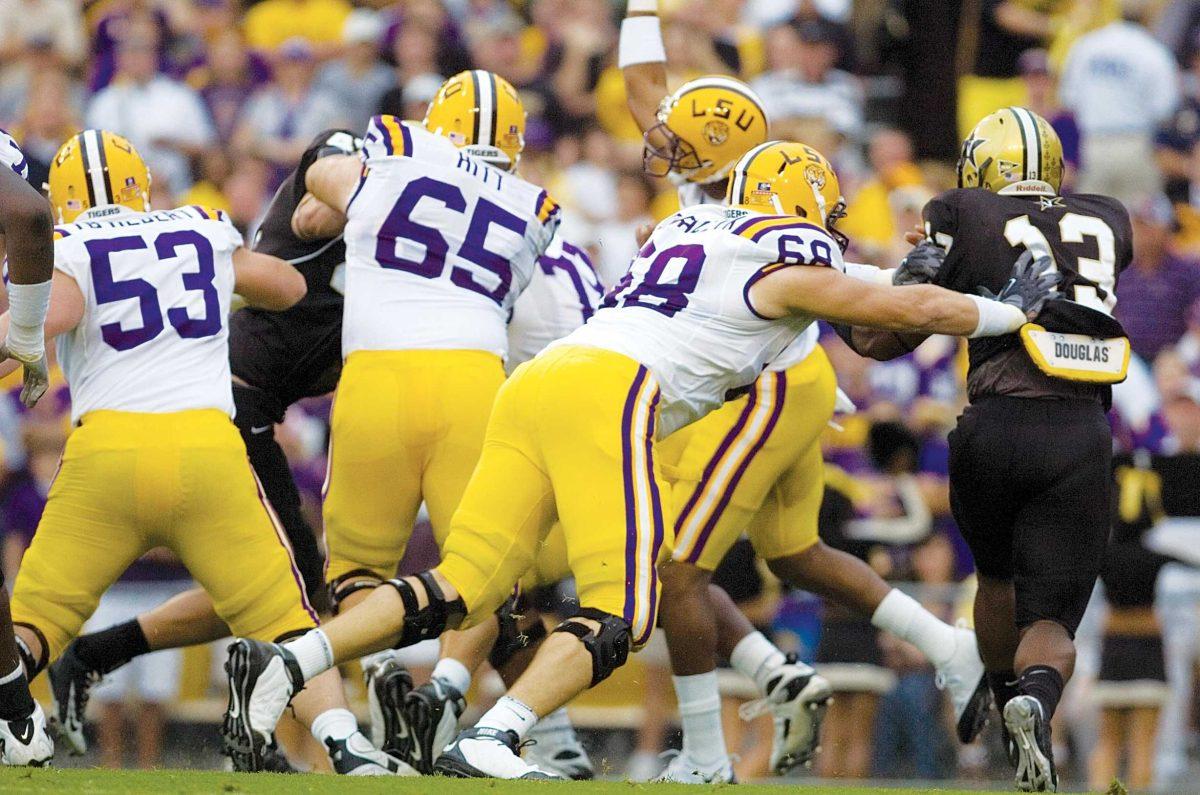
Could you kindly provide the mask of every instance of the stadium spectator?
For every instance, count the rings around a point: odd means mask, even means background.
[[[198,155],[214,142],[214,131],[206,109],[198,94],[186,85],[157,71],[157,44],[153,29],[144,28],[121,39],[116,50],[116,75],[112,84],[95,95],[87,110],[86,119],[87,126],[110,130],[126,137],[137,148],[157,179],[156,186],[164,198],[181,194],[191,185],[190,158]]]
[[[1181,338],[1186,328],[1187,313],[1200,294],[1200,264],[1172,250],[1170,239],[1174,216],[1170,203],[1163,195],[1157,194],[1133,204],[1131,216],[1134,234],[1134,256],[1132,264],[1122,275],[1117,287],[1118,301],[1116,315],[1127,331],[1134,352],[1150,362],[1165,348],[1174,344]]]
[[[79,3],[75,0],[0,0],[0,67],[18,61],[26,48],[46,47],[61,66],[72,67],[78,66],[86,53],[86,41]]]
[[[317,90],[325,92],[341,109],[349,128],[357,131],[364,130],[369,120],[377,111],[381,99],[393,84],[392,72],[379,58],[384,29],[382,21],[376,12],[366,9],[356,9],[346,19],[342,32],[342,41],[345,47],[343,56],[325,64],[318,72],[315,83]]]
[[[1079,38],[1070,50],[1063,71],[1060,88],[1063,105],[1073,113],[1081,133],[1081,164],[1076,188],[1081,192],[1106,194],[1127,202],[1161,189],[1161,176],[1153,160],[1153,140],[1158,127],[1168,119],[1179,103],[1177,67],[1170,51],[1142,26],[1147,4],[1142,0],[1124,0],[1122,18]]]
[[[169,13],[153,0],[122,0],[111,4],[99,4],[93,11],[94,32],[91,42],[91,70],[90,87],[93,92],[104,88],[115,78],[118,68],[118,52],[121,41],[130,36],[151,36],[156,44],[156,65],[158,70],[168,74],[174,74],[178,71],[172,61],[171,53],[175,32]]]
[[[44,185],[48,178],[50,165],[61,143],[79,130],[81,114],[79,107],[74,100],[78,86],[71,83],[66,74],[57,70],[39,73],[31,80],[29,97],[23,108],[23,113],[16,119],[12,129],[21,136],[23,150],[29,163],[29,181],[36,186]]]
[[[439,71],[437,35],[434,30],[416,22],[401,26],[395,37],[392,46],[392,54],[395,64],[390,86],[380,99],[377,112],[395,115],[405,118],[421,118],[406,113],[406,105],[412,102],[428,102],[434,94],[423,88],[432,85],[435,93],[444,77]],[[416,96],[406,95],[406,89],[416,92]]]
[[[7,127],[16,126],[30,103],[37,100],[37,93],[47,79],[61,81],[68,90],[57,94],[57,99],[65,104],[63,112],[74,117],[82,116],[85,100],[85,93],[82,85],[71,81],[69,72],[60,66],[45,40],[35,40],[24,50],[20,61],[0,74],[0,123]]]
[[[1063,157],[1067,170],[1063,183],[1070,185],[1079,166],[1080,148],[1080,134],[1073,115],[1061,105],[1058,94],[1057,73],[1047,52],[1041,49],[1031,49],[1022,53],[1018,60],[1018,68],[1024,82],[1027,98],[1026,106],[1048,120],[1058,135],[1063,147]]]
[[[245,15],[243,27],[247,40],[252,47],[270,51],[279,48],[293,38],[305,39],[323,56],[332,54],[336,50],[346,18],[352,11],[352,5],[344,0],[262,0],[251,7]]]
[[[598,223],[594,231],[598,255],[596,266],[602,285],[615,285],[624,274],[638,249],[637,229],[654,222],[650,214],[650,205],[654,190],[644,175],[639,171],[625,171],[616,178],[616,211],[613,216]]]
[[[265,60],[248,50],[241,33],[234,28],[218,34],[208,45],[203,63],[195,66],[188,79],[199,88],[200,94],[213,120],[218,140],[224,142],[231,140],[240,122],[243,111],[254,91],[269,81],[271,71]]]

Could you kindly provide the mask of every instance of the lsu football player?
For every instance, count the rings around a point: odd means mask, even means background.
[[[717,651],[757,685],[764,698],[747,706],[747,716],[770,710],[776,721],[770,764],[778,773],[812,758],[831,689],[810,667],[783,654],[751,625],[721,590],[709,587],[712,572],[737,538],[746,533],[777,576],[794,585],[830,597],[870,617],[874,624],[912,643],[935,664],[951,698],[965,742],[980,729],[987,705],[982,666],[972,632],[948,626],[901,592],[891,588],[865,564],[818,541],[817,520],[824,488],[820,435],[833,415],[837,398],[836,378],[812,325],[770,364],[748,393],[663,441],[661,453],[676,509],[676,543],[671,563],[663,568],[662,624],[667,636],[685,738],[683,752],[672,760],[662,777],[677,781],[723,781],[733,776],[723,737],[715,665]],[[669,94],[656,0],[630,0],[618,50],[631,112],[645,134],[645,166],[651,174],[664,175],[678,186],[681,206],[723,202],[733,161],[767,140],[768,122],[760,100],[747,85],[727,76],[696,78]],[[845,207],[835,179],[820,188],[827,232],[842,244],[846,241],[835,226]],[[889,281],[890,272],[846,262],[847,275]],[[910,256],[906,271],[917,268],[922,251]],[[718,650],[717,637],[730,642]]]
[[[907,329],[976,337],[1010,333],[1039,312],[1058,280],[1047,259],[1015,269],[1011,283],[993,300],[923,286],[902,288],[844,277],[841,248],[825,227],[832,207],[820,191],[837,183],[823,156],[801,143],[769,142],[752,150],[734,166],[729,206],[702,206],[681,211],[661,222],[592,320],[518,369],[498,394],[480,460],[454,518],[439,567],[391,581],[320,629],[281,645],[241,639],[231,648],[241,712],[250,715],[257,731],[268,731],[292,694],[309,679],[346,660],[389,646],[405,646],[489,619],[532,563],[554,520],[559,520],[582,609],[544,640],[526,672],[476,725],[460,734],[435,763],[435,771],[451,776],[537,779],[555,777],[518,757],[519,746],[533,725],[587,688],[604,680],[647,640],[654,627],[660,597],[657,567],[673,546],[672,518],[658,456],[659,440],[721,406],[730,390],[744,389],[816,318],[892,330]]]
[[[170,548],[211,596],[216,613],[235,632],[279,640],[309,631],[317,625],[284,536],[247,460],[245,447],[233,423],[227,316],[234,291],[252,305],[283,311],[305,296],[304,276],[282,260],[244,248],[241,236],[222,213],[197,206],[151,211],[149,171],[131,143],[113,133],[95,129],[82,131],[63,144],[52,163],[49,178],[50,205],[59,223],[54,235],[55,270],[45,333],[56,337],[58,357],[70,388],[74,427],[38,527],[15,581],[12,614],[34,675],[59,656],[91,614],[104,591],[138,558],[156,545]],[[401,764],[370,747],[347,707],[338,676],[322,680],[297,705],[300,719],[327,748],[338,772],[362,775],[397,772]],[[224,748],[237,761],[239,737],[231,737]]]
[[[0,129],[0,259],[7,257],[7,286],[10,322],[5,342],[0,347],[0,359],[10,359],[24,365],[24,384],[20,398],[26,406],[33,406],[49,386],[44,341],[44,323],[50,296],[53,267],[52,217],[47,202],[27,181],[27,160],[13,139]],[[52,758],[55,746],[47,733],[45,713],[30,695],[28,680],[33,666],[22,662],[22,651],[14,636],[8,592],[0,580],[0,747],[0,764],[42,766]]]
[[[333,410],[324,513],[329,555],[328,574],[335,613],[349,609],[395,573],[422,501],[427,507],[436,540],[441,544],[479,456],[494,397],[504,379],[508,315],[557,228],[560,211],[545,191],[513,174],[524,146],[525,112],[518,93],[505,79],[486,71],[475,70],[457,74],[442,83],[421,124],[379,115],[368,122],[361,157],[327,157],[307,170],[307,187],[317,200],[345,215],[346,272],[342,346],[344,365]],[[383,661],[376,658],[363,661],[368,669]],[[255,717],[241,709],[242,722]]]

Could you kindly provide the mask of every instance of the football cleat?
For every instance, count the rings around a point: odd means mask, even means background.
[[[820,728],[833,693],[830,683],[809,666],[799,661],[794,654],[789,654],[785,663],[767,680],[765,697],[743,704],[739,709],[739,716],[748,722],[769,711],[774,716],[774,736],[770,758],[771,770],[780,775],[801,764],[808,765],[819,750]]]
[[[383,776],[387,775],[410,776],[418,776],[417,771],[400,760],[378,749],[360,732],[356,732],[343,740],[325,739],[326,748],[335,773],[350,776]]]
[[[229,701],[222,728],[222,752],[231,759],[235,772],[253,772],[263,770],[265,749],[272,745],[275,726],[293,696],[303,686],[303,677],[294,656],[279,645],[239,638],[230,644],[225,669],[229,679]]]
[[[975,633],[960,621],[955,630],[956,646],[951,658],[936,669],[936,685],[949,696],[954,710],[958,739],[964,744],[972,742],[986,724],[993,700],[982,661],[979,655]]]
[[[481,778],[558,780],[562,777],[546,771],[521,759],[519,755],[520,746],[516,732],[485,727],[474,727],[460,733],[437,759],[433,769],[433,773],[458,778]]]
[[[574,780],[589,780],[595,777],[594,767],[573,726],[559,727],[539,731],[540,722],[530,730],[528,735],[529,745],[523,749],[523,758],[541,769]]]
[[[0,720],[0,763],[7,766],[22,766],[43,767],[49,765],[54,754],[54,744],[47,730],[46,717],[40,705],[35,702],[34,712],[26,718],[9,721]]]
[[[1032,696],[1020,695],[1011,699],[1005,706],[1003,715],[1005,727],[1015,748],[1017,760],[1015,776],[1017,790],[1031,792],[1058,791],[1058,779],[1053,756],[1050,721],[1044,715],[1041,702]]]
[[[385,751],[405,748],[409,741],[409,733],[404,713],[406,698],[413,688],[412,678],[408,671],[395,659],[385,658],[368,666],[364,671],[369,714],[371,723],[371,744]]]
[[[411,691],[405,701],[405,718],[408,734],[406,741],[388,749],[423,774],[431,774],[435,762],[444,749],[453,741],[458,733],[458,720],[466,708],[465,698],[457,689],[435,677],[430,682]]]
[[[84,719],[91,688],[103,680],[103,673],[92,669],[80,660],[76,653],[76,644],[72,641],[63,653],[47,670],[50,687],[52,704],[51,725],[59,738],[66,743],[68,752],[73,755],[85,754],[88,747],[84,729]]]
[[[727,757],[717,764],[704,766],[697,764],[685,752],[667,751],[663,756],[671,756],[666,768],[652,781],[656,783],[713,784],[733,783],[737,782],[732,766],[731,760]]]

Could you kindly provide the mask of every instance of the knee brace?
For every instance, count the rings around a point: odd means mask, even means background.
[[[13,621],[14,627],[19,626],[27,629],[34,633],[41,647],[39,656],[35,658],[27,643],[18,634],[14,633],[14,638],[21,661],[24,667],[28,681],[32,681],[40,672],[46,668],[49,662],[49,646],[45,636],[39,628],[32,624],[25,622]]]
[[[544,624],[534,610],[534,620],[524,627],[522,625],[528,610],[532,609],[525,595],[515,595],[504,603],[497,611],[497,617],[499,621],[499,634],[488,658],[490,665],[498,671],[502,668],[518,653],[534,645],[544,639],[548,634]]]
[[[405,613],[402,631],[395,648],[403,648],[428,639],[435,639],[448,629],[457,629],[466,615],[465,603],[461,597],[448,601],[431,573],[427,571],[413,577],[424,589],[427,602],[426,607],[420,608],[418,594],[407,579],[396,578],[387,580],[386,584],[396,589],[403,602]]]
[[[566,632],[577,637],[591,655],[593,666],[591,685],[593,687],[605,679],[626,662],[631,647],[631,627],[623,618],[592,608],[582,608],[576,616],[565,621],[555,628],[555,632]],[[598,633],[578,619],[588,619],[599,623],[600,627]]]
[[[351,595],[361,591],[373,589],[381,585],[382,581],[375,572],[367,569],[355,569],[336,578],[328,584],[328,593],[331,612],[335,616],[339,614],[343,601]],[[368,579],[355,579],[357,578],[370,578]]]

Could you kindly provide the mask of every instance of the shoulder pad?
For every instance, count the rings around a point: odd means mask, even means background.
[[[413,153],[413,138],[411,126],[394,115],[376,115],[370,120],[363,136],[362,150],[364,159],[370,159],[386,157],[411,157]]]
[[[840,249],[826,230],[821,227],[794,216],[767,216],[757,215],[734,226],[731,232],[753,245],[756,255],[768,263],[778,263],[786,265],[822,265],[843,269]]]
[[[556,223],[561,212],[561,208],[548,194],[547,190],[541,190],[536,199],[535,204],[535,214],[538,220],[544,225],[548,225],[553,217]]]
[[[222,210],[205,205],[195,204],[191,205],[186,205],[183,209],[189,210],[189,213],[204,220],[209,220],[222,222],[232,224],[227,214]]]

